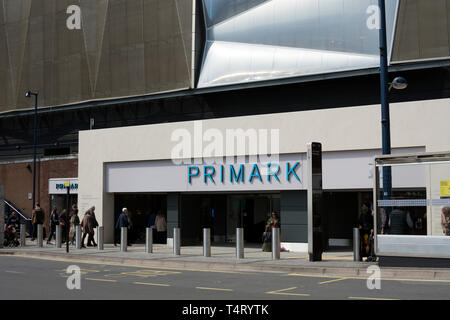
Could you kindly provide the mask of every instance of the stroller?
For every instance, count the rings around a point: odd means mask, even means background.
[[[12,224],[8,226],[7,226],[5,231],[4,234],[4,247],[18,247],[20,244],[21,243],[17,240],[18,238],[15,226]]]

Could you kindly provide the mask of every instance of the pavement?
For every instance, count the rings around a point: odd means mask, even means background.
[[[173,254],[173,248],[166,245],[157,244],[153,245],[153,253],[146,254],[144,245],[134,245],[128,248],[127,252],[121,252],[120,247],[106,244],[101,252],[97,247],[90,247],[79,250],[71,245],[68,254],[65,247],[57,248],[53,245],[48,245],[44,243],[44,247],[38,248],[35,243],[28,240],[25,247],[0,249],[0,255],[8,255],[45,260],[64,261],[83,263],[90,263],[146,267],[179,268],[197,270],[238,271],[280,272],[303,275],[305,274],[335,276],[369,277],[368,267],[378,264],[374,262],[359,262],[353,261],[353,252],[347,251],[325,252],[322,257],[322,261],[310,262],[306,253],[286,252],[281,252],[280,260],[272,260],[272,253],[263,251],[258,247],[245,247],[244,259],[236,259],[236,250],[234,246],[211,246],[211,257],[204,257],[202,246],[185,246],[181,248],[181,254],[177,256]],[[383,277],[401,279],[450,280],[450,269],[438,268],[381,268]]]

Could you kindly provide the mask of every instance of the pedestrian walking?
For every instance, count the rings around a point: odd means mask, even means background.
[[[69,216],[69,219],[71,219],[75,211],[77,211],[78,214],[78,208],[76,204],[73,204],[72,206],[72,210]]]
[[[155,225],[157,233],[157,243],[166,243],[167,239],[167,225],[166,220],[164,216],[161,211],[162,210],[159,210],[155,219]]]
[[[88,236],[87,245],[89,247],[93,246],[97,246],[97,245],[94,240],[94,221],[95,221],[89,209],[85,214],[81,223],[83,230],[82,244],[82,248],[86,248],[85,244],[84,246],[86,236]]]
[[[90,214],[93,218],[93,228],[97,228],[99,225],[95,215],[95,208],[96,210],[95,206],[92,206],[89,210]]]
[[[69,223],[68,214],[66,209],[63,209],[59,218],[59,224],[61,228],[62,239],[62,243],[64,243],[67,241],[69,241],[67,232],[68,234]]]
[[[116,232],[115,231],[114,246],[116,246],[120,242],[121,228],[123,228],[123,227],[127,228],[129,227],[128,212],[127,208],[123,208],[121,214],[120,214],[115,226]],[[129,245],[129,243],[126,244]]]
[[[55,207],[52,211],[50,218],[50,231],[49,236],[47,241],[47,245],[52,245],[51,240],[54,235],[55,237],[56,227],[58,224],[59,226],[59,220],[58,209]]]
[[[32,220],[33,230],[31,242],[32,241],[36,240],[37,234],[38,225],[42,225],[44,222],[44,210],[40,207],[40,203],[36,203],[35,208],[32,212]]]
[[[74,245],[76,234],[76,228],[79,224],[80,226],[80,220],[78,214],[78,208],[77,210],[75,206],[75,210],[74,207],[71,215],[70,223],[71,227],[69,236],[71,240],[72,245]]]

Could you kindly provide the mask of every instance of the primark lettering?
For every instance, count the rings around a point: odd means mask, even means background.
[[[288,182],[295,181],[302,182],[297,174],[297,171],[301,165],[300,162],[288,162],[283,166],[277,163],[258,164],[254,164],[246,167],[244,164],[238,165],[217,165],[191,166],[187,167],[187,178],[190,185],[195,179],[202,179],[204,184],[213,183],[213,184],[220,183],[224,184],[228,182],[232,184],[235,183],[259,183],[263,184],[265,182],[271,183],[276,181],[281,183],[283,179]]]

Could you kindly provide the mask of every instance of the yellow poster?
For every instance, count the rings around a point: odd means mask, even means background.
[[[440,197],[441,199],[446,198],[450,198],[450,180],[443,180],[441,181],[440,182]]]

